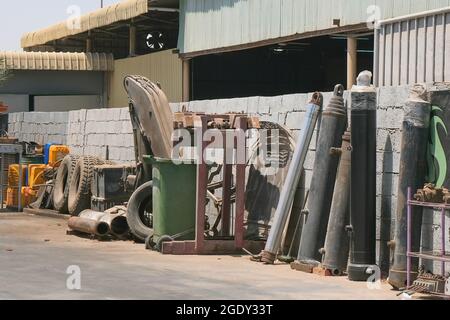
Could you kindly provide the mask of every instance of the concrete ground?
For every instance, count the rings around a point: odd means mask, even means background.
[[[295,299],[357,299],[372,300],[389,299],[400,300],[395,291],[391,291],[389,285],[383,283],[381,289],[369,290],[366,283],[352,283],[345,278],[324,278],[291,270],[287,265],[267,266],[250,261],[248,256],[237,257],[231,256],[164,256],[155,252],[146,251],[143,245],[130,242],[101,242],[66,234],[67,225],[65,220],[20,214],[0,214],[0,299],[170,299],[219,299],[223,300],[250,299],[264,300]],[[68,277],[67,268],[74,265],[81,268],[81,290],[68,290],[66,284]]]

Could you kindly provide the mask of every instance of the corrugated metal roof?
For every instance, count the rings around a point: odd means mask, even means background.
[[[119,21],[128,20],[148,12],[149,8],[148,0],[127,0],[122,2],[106,7],[82,16],[79,22],[79,28],[72,28],[70,22],[66,21],[57,24],[38,31],[25,34],[21,40],[21,44],[22,48],[26,48],[45,44],[51,41],[82,33],[93,29],[103,27]]]
[[[64,70],[71,71],[114,71],[114,59],[112,54],[100,53],[78,53],[56,52],[0,52],[0,68],[5,68],[15,70],[53,70],[60,71]]]
[[[297,36],[308,33],[331,29],[338,29],[333,24],[333,19],[340,19],[340,26],[349,26],[363,24],[370,20],[372,13],[368,13],[369,7],[375,5],[380,9],[380,19],[387,19],[408,14],[450,6],[450,0],[180,0],[180,34],[178,47],[182,54],[203,53],[208,50],[223,51],[224,48],[262,42],[271,39],[275,41],[279,38]]]

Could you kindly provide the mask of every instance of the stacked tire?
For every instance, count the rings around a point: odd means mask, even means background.
[[[53,195],[53,199],[54,209],[58,211],[62,214],[69,214],[68,206],[69,186],[73,172],[80,157],[75,155],[67,155],[63,160],[57,172],[54,188]]]
[[[53,194],[54,208],[62,214],[69,214],[73,216],[77,216],[84,210],[90,208],[91,194],[92,186],[93,182],[94,166],[106,164],[105,162],[97,157],[89,156],[82,157],[73,155],[68,155],[63,160],[58,170]]]
[[[94,175],[94,167],[96,166],[105,164],[105,161],[101,160],[97,157],[89,156],[84,156],[78,160],[70,180],[68,199],[68,211],[73,216],[78,216],[83,211],[91,207],[92,188]]]

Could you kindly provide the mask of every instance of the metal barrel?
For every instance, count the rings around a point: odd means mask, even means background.
[[[358,84],[354,86],[351,91],[351,141],[352,145],[351,168],[351,190],[350,213],[350,225],[348,229],[350,233],[350,262],[348,266],[348,276],[351,281],[366,281],[373,274],[376,261],[376,149],[377,95],[375,87],[370,85],[372,74],[368,71],[364,71],[358,77]]]
[[[107,235],[110,230],[108,225],[106,222],[98,221],[86,218],[76,217],[71,217],[68,222],[69,228],[75,231],[92,235],[103,236]]]
[[[349,254],[349,238],[346,229],[349,223],[350,217],[350,191],[351,157],[352,148],[351,147],[351,135],[349,128],[343,137],[342,147],[331,151],[341,155],[336,181],[327,232],[324,249],[322,251],[324,255],[322,265],[326,269],[330,270],[332,275],[337,276],[341,275],[346,272]]]
[[[269,264],[273,264],[276,259],[277,254],[281,246],[282,236],[290,213],[297,187],[299,183],[305,160],[317,121],[321,112],[323,103],[323,95],[317,92],[313,96],[312,100],[307,106],[307,110],[302,131],[298,141],[288,173],[281,193],[280,198],[266,245],[265,249],[262,253],[262,262]]]
[[[412,90],[410,97],[405,105],[405,113],[402,128],[402,138],[398,195],[396,214],[395,237],[392,243],[394,246],[394,255],[393,264],[389,273],[389,283],[396,289],[401,289],[406,287],[407,275],[407,259],[406,255],[407,243],[407,196],[408,188],[411,187],[413,191],[423,187],[427,170],[426,155],[428,144],[431,110],[431,104],[426,101],[426,88],[422,85],[415,85]],[[412,250],[418,252],[420,247],[422,220],[422,208],[418,207],[414,207],[412,212],[413,216],[411,233],[412,239]],[[412,259],[412,269],[415,278],[417,276],[419,259]]]
[[[323,113],[315,158],[313,177],[311,182],[310,193],[306,208],[307,210],[307,217],[302,231],[298,256],[297,261],[304,264],[309,264],[316,266],[320,263],[321,255],[319,251],[324,245],[332,200],[339,159],[338,155],[330,153],[330,148],[340,148],[342,141],[342,137],[347,126],[347,112],[344,101],[343,96],[345,90],[343,85],[337,85],[334,90],[334,95],[329,104]]]

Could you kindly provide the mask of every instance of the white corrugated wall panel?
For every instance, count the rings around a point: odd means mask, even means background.
[[[369,18],[368,7],[374,5],[380,6],[381,20],[439,8],[450,6],[450,0],[180,0],[180,31],[179,48],[181,53],[188,53],[225,48],[232,46],[243,45],[307,32],[333,28],[333,19],[341,19],[341,26],[358,24],[366,22]]]
[[[450,7],[448,10],[426,13],[426,16],[416,17],[406,17],[400,21],[385,21],[378,32],[379,38],[379,47],[375,54],[375,58],[378,62],[378,73],[376,77],[379,86],[392,86],[410,84],[421,82],[428,83],[446,81],[450,81]],[[443,3],[443,1],[436,1],[435,3]]]

